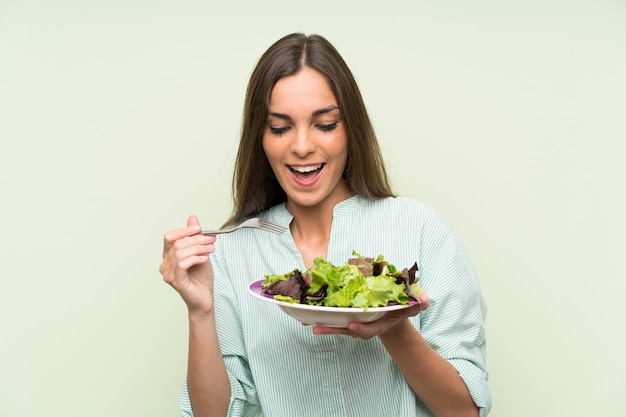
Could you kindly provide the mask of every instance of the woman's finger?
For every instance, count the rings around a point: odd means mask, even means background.
[[[216,236],[196,234],[198,235],[189,236],[176,240],[170,247],[170,251],[175,259],[179,260],[187,256],[202,253],[207,253],[212,252],[214,241],[215,243]]]
[[[406,309],[389,312],[382,318],[373,322],[369,323],[349,322],[347,328],[333,328],[322,326],[315,326],[312,332],[316,335],[333,334],[341,334],[366,340],[381,335],[401,321],[409,317],[414,316],[427,307],[427,298],[420,298],[421,303],[410,307]]]
[[[193,215],[192,215],[188,217],[187,221],[187,225],[188,227],[197,226],[199,229],[200,225],[199,220],[197,216]]]
[[[164,243],[163,252],[164,256],[165,254],[173,244],[181,239],[199,234],[201,231],[201,227],[197,216],[193,215],[188,217],[186,226],[181,228],[176,229],[166,232],[163,239]]]
[[[161,269],[162,274],[170,273],[179,274],[186,271],[195,265],[206,262],[209,254],[213,252],[215,248],[213,244],[215,241],[215,236],[193,235],[195,236],[185,237],[174,242],[169,249],[164,255],[163,266]]]
[[[419,303],[420,311],[423,311],[427,309],[429,305],[429,300],[427,294],[424,292],[422,292],[419,296]]]
[[[181,260],[174,265],[171,270],[167,265],[162,272],[163,280],[167,283],[175,287],[177,286],[174,284],[182,278],[185,279],[187,276],[187,271],[194,266],[206,263],[209,259],[209,255],[194,255],[185,258]]]

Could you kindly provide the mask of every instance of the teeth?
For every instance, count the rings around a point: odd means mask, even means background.
[[[298,172],[302,173],[306,173],[314,171],[319,169],[322,167],[322,163],[317,165],[305,166],[300,166],[294,167],[296,166],[291,166],[291,169]]]

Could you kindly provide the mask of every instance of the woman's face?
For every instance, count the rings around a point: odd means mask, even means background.
[[[280,79],[273,88],[270,99],[268,120],[263,136],[263,147],[271,166],[278,181],[287,194],[288,206],[296,206],[313,207],[321,204],[332,206],[352,195],[342,178],[348,156],[348,143],[340,111],[335,97],[323,76],[315,70],[305,67],[296,74]]]

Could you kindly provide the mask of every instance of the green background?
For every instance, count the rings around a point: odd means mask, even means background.
[[[318,1],[314,2],[66,1],[0,1],[0,261],[0,416],[63,416],[178,416],[177,399],[186,364],[186,310],[179,296],[163,282],[159,273],[163,232],[184,225],[187,215],[197,214],[205,227],[219,226],[230,211],[230,183],[246,81],[259,55],[277,38],[292,31],[322,34],[334,43],[352,68],[371,113],[396,191],[433,205],[449,219],[471,252],[488,304],[488,363],[494,403],[491,417],[544,416],[626,416],[624,338],[624,281],[626,149],[626,1]]]

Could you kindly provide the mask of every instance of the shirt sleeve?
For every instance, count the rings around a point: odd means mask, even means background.
[[[248,362],[238,305],[227,270],[216,244],[216,251],[211,255],[211,259],[214,272],[214,290],[216,325],[222,356],[224,360],[231,387],[231,396],[229,405],[228,416],[252,417],[261,415],[261,411],[256,390]],[[187,417],[193,416],[187,388],[187,380],[185,377],[179,401],[182,416]]]
[[[480,416],[487,415],[491,407],[491,394],[487,383],[488,377],[486,366],[486,342],[484,326],[486,307],[475,271],[468,254],[459,238],[447,222],[437,213],[433,211],[431,221],[426,222],[422,231],[420,243],[420,282],[429,297],[429,308],[420,314],[420,332],[427,342],[445,359],[453,365],[465,383],[475,403],[480,409]]]

